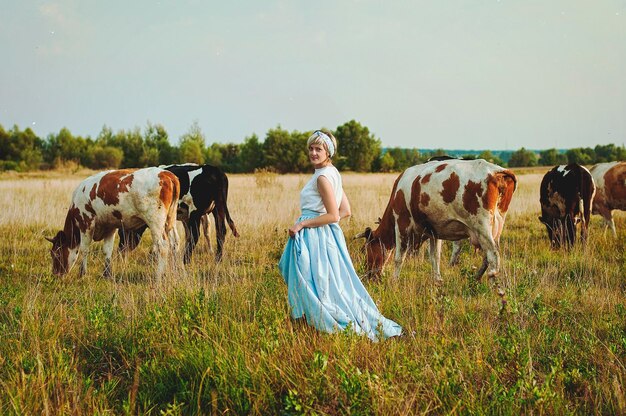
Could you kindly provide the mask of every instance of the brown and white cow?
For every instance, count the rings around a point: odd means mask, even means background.
[[[626,162],[611,162],[607,163],[600,163],[593,166],[590,171],[596,186],[596,192],[593,201],[592,213],[601,215],[615,237],[617,236],[615,225],[611,211],[616,209],[626,211]]]
[[[369,227],[357,237],[365,237],[367,272],[378,277],[395,247],[395,276],[399,275],[402,263],[408,248],[419,248],[423,241],[430,240],[429,254],[436,283],[442,281],[439,267],[441,240],[459,241],[468,237],[473,245],[481,248],[484,254],[483,263],[476,276],[480,278],[487,269],[489,277],[495,277],[499,271],[499,257],[498,246],[508,208],[517,184],[515,175],[510,171],[481,159],[475,160],[455,160],[433,161],[408,168],[396,179],[388,205],[378,227],[372,231]]]
[[[575,244],[576,224],[581,223],[581,240],[585,244],[588,234],[588,227],[595,190],[594,182],[590,173],[586,168],[575,163],[556,166],[544,175],[540,187],[540,200],[542,215],[538,218],[546,227],[549,239],[553,248],[559,248],[564,244],[568,249]]]
[[[54,273],[58,275],[67,274],[81,253],[83,258],[80,270],[81,277],[86,271],[88,250],[92,241],[104,240],[105,265],[104,277],[111,277],[111,258],[113,250],[115,233],[119,227],[131,230],[147,225],[151,229],[153,254],[158,256],[157,277],[162,275],[167,260],[168,244],[175,248],[178,243],[178,237],[175,226],[177,205],[180,189],[179,181],[173,173],[158,168],[116,170],[101,172],[83,180],[74,191],[63,230],[59,231],[53,239],[47,238],[53,245],[51,252]]]

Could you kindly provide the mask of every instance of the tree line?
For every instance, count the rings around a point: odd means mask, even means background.
[[[73,135],[66,127],[42,140],[29,128],[22,130],[17,126],[7,130],[0,124],[0,170],[24,171],[42,169],[54,169],[70,163],[94,169],[117,168],[132,168],[182,163],[206,163],[217,166],[230,173],[243,173],[264,170],[282,173],[309,172],[310,166],[305,143],[311,132],[288,131],[278,126],[268,131],[262,140],[255,134],[245,138],[242,144],[206,143],[206,138],[196,122],[178,139],[178,145],[172,145],[166,130],[162,125],[149,123],[144,129],[120,130],[116,132],[105,125],[95,139]],[[380,140],[371,133],[368,128],[355,120],[351,120],[331,130],[338,141],[337,156],[333,159],[338,168],[345,171],[366,172],[382,172],[401,171],[416,164],[423,163],[431,157],[447,154],[443,149],[421,152],[417,149],[398,148],[383,148]],[[575,148],[564,151],[550,149],[538,152],[522,148],[516,151],[498,153],[487,150],[468,154],[454,154],[469,159],[481,158],[505,167],[550,166],[575,162],[586,165],[617,160],[626,160],[625,146],[597,145],[593,148]]]

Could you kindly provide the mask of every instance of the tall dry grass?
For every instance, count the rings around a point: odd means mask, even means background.
[[[278,414],[429,414],[618,414],[626,412],[626,320],[624,247],[626,224],[624,213],[617,214],[618,240],[601,229],[599,218],[593,218],[589,245],[568,251],[551,252],[539,216],[538,189],[542,172],[521,173],[501,243],[502,280],[508,296],[508,309],[501,315],[498,298],[489,282],[472,282],[473,271],[480,263],[479,255],[465,247],[459,267],[442,266],[444,285],[438,290],[432,283],[430,265],[422,252],[408,258],[398,281],[388,271],[380,281],[364,281],[383,314],[402,324],[409,336],[377,343],[349,333],[325,334],[294,324],[289,318],[285,287],[276,265],[287,238],[287,229],[298,216],[298,193],[308,175],[279,175],[263,172],[256,175],[230,175],[229,209],[242,236],[237,239],[228,234],[224,261],[218,266],[202,240],[189,266],[174,265],[162,282],[153,282],[147,240],[126,259],[114,257],[114,280],[102,279],[103,260],[98,243],[90,255],[88,275],[78,279],[76,270],[62,280],[50,275],[49,244],[43,238],[61,228],[73,188],[87,175],[0,177],[0,335],[0,414]],[[344,186],[352,204],[353,218],[341,223],[358,272],[362,270],[361,242],[350,239],[382,215],[396,174],[343,174]]]

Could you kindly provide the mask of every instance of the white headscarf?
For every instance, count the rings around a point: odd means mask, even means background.
[[[322,139],[326,144],[329,152],[329,157],[330,155],[331,159],[335,152],[335,148],[333,143],[331,139],[328,135],[323,132],[319,130],[318,130],[313,133],[311,137],[318,137]]]

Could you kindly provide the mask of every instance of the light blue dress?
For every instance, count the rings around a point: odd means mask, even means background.
[[[375,341],[384,338],[401,335],[402,330],[401,326],[383,316],[366,290],[355,271],[348,251],[343,233],[337,222],[319,227],[302,229],[295,237],[289,238],[279,263],[279,269],[288,287],[288,298],[293,318],[306,317],[307,323],[324,332],[334,332],[349,328],[359,334],[363,334]],[[317,178],[323,174],[331,183],[338,206],[341,202],[343,194],[341,176],[335,167],[331,165],[317,170],[301,192],[300,202],[302,213],[297,222],[326,213],[321,197],[317,188]]]

